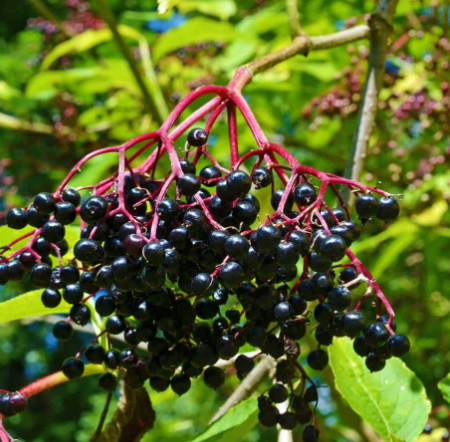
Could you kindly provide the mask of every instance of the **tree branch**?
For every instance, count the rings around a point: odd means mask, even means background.
[[[158,124],[162,124],[164,120],[164,116],[160,108],[148,88],[146,83],[143,78],[131,51],[118,29],[118,24],[113,12],[107,1],[109,0],[98,0],[99,7],[98,11],[108,25],[119,48],[128,64],[131,71],[142,94],[144,101],[144,105],[146,109],[154,118]]]
[[[278,442],[294,442],[293,434],[293,430],[287,430],[283,429],[280,427],[278,427]],[[289,406],[289,399],[284,402],[278,405],[277,406],[278,410],[282,413],[286,412],[288,410]]]
[[[300,15],[298,9],[298,0],[286,0],[286,4],[288,16],[290,31],[292,39],[293,39],[302,34],[302,31],[300,23]]]
[[[360,40],[368,37],[370,33],[370,28],[366,25],[360,25],[349,29],[325,36],[311,37],[304,35],[299,36],[295,38],[292,44],[280,50],[257,59],[245,65],[239,69],[229,86],[239,91],[251,81],[254,75],[263,72],[276,65],[288,59],[301,54],[306,56],[311,50],[321,50],[344,45],[348,43]]]
[[[219,409],[209,422],[210,425],[222,417],[230,409],[251,395],[251,394],[265,378],[268,373],[275,367],[275,359],[269,356],[262,355],[260,361],[246,377],[226,401],[223,406],[219,408]]]
[[[389,38],[392,32],[392,22],[396,7],[399,0],[380,0],[376,11],[371,17],[369,21],[371,46],[370,51],[369,64],[363,100],[359,113],[357,129],[351,150],[345,176],[350,179],[358,181],[362,172],[370,138],[374,125],[376,113],[378,106],[378,97],[382,86],[385,62],[388,46]],[[350,192],[346,191],[345,198],[347,205],[351,205],[354,198]]]
[[[52,135],[55,134],[56,130],[53,126],[45,124],[24,121],[6,114],[0,112],[0,128],[3,128],[21,131]],[[67,126],[63,126],[58,132],[64,135],[70,134],[71,129]]]

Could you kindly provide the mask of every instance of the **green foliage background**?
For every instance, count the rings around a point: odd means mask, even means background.
[[[450,152],[450,130],[449,111],[429,116],[420,113],[395,121],[393,111],[420,92],[443,108],[442,82],[449,81],[449,55],[437,43],[449,33],[444,1],[400,0],[395,20],[394,42],[408,34],[405,44],[388,57],[399,69],[398,75],[386,74],[381,103],[390,104],[380,108],[362,180],[371,184],[381,181],[384,189],[404,196],[400,220],[388,226],[371,221],[354,249],[381,284],[397,312],[398,330],[412,338],[412,351],[404,362],[421,380],[434,407],[446,404],[436,384],[450,372],[450,290],[450,217],[449,212],[450,176],[447,159]],[[106,29],[99,32],[88,31],[73,38],[58,31],[48,39],[28,22],[41,14],[24,0],[2,0],[0,7],[0,201],[3,210],[12,205],[25,205],[36,192],[53,190],[80,156],[99,147],[116,144],[158,127],[156,115],[145,112],[145,103],[126,62]],[[225,85],[239,65],[289,44],[291,38],[285,6],[283,1],[217,0],[178,0],[175,11],[167,0],[168,12],[158,15],[156,0],[109,0],[153,97],[159,98],[158,113],[163,116],[192,88],[212,82]],[[362,85],[367,62],[356,54],[364,53],[368,42],[359,42],[349,50],[343,47],[294,58],[255,78],[244,92],[268,137],[286,146],[301,162],[332,173],[343,174],[356,125],[356,113],[307,117],[303,112],[314,98],[347,91],[347,70],[357,70]],[[14,435],[26,441],[72,440],[79,442],[88,441],[97,424],[106,397],[96,388],[95,379],[88,378],[62,385],[31,400],[28,412],[11,419],[7,426]],[[89,338],[82,334],[62,347],[50,336],[51,324],[30,321],[0,326],[0,386],[12,391],[47,373],[57,370],[62,359],[75,353]],[[158,417],[155,428],[144,441],[188,441],[206,428],[206,423],[239,383],[232,375],[218,392],[209,391],[199,379],[189,394],[177,399],[171,391],[150,395]],[[330,369],[318,380],[325,384],[319,422],[325,441],[370,441],[370,432],[365,430],[360,419],[338,393],[355,385],[335,385]],[[302,27],[308,35],[321,35],[341,29],[348,18],[363,23],[364,15],[374,10],[375,1],[317,0],[299,2]],[[86,166],[81,183],[96,182],[117,163],[115,156]],[[253,426],[240,440],[250,442],[276,440],[276,431]],[[185,16],[185,23],[162,34],[149,30],[148,20],[170,23],[176,13]],[[65,21],[69,10],[62,0],[43,1],[59,20]],[[9,285],[0,292],[0,300],[7,300],[32,288],[26,285]],[[240,121],[242,149],[251,149],[253,140]],[[211,149],[219,161],[228,157],[226,146],[220,142]],[[450,425],[446,411],[433,417],[438,426]],[[150,58],[138,50],[140,44],[150,49]],[[94,0],[89,5],[101,16],[99,4]],[[218,130],[219,139],[226,132],[224,127]]]

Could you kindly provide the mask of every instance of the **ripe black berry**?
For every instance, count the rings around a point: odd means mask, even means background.
[[[113,391],[116,389],[118,382],[117,377],[113,374],[109,372],[104,372],[106,373],[101,374],[98,380],[98,384],[101,389],[108,391]]]
[[[54,220],[51,220],[46,222],[42,228],[42,237],[46,240],[51,243],[56,243],[64,238],[65,233],[65,229],[63,225],[59,222]]]
[[[75,244],[74,251],[75,258],[85,263],[92,264],[96,262],[99,256],[99,253],[103,250],[101,246],[95,241],[91,239],[81,239]]]
[[[226,254],[230,256],[231,258],[236,260],[240,260],[244,259],[248,252],[250,247],[248,240],[244,237],[238,234],[235,234],[228,237],[225,242],[224,247]]]
[[[170,384],[172,389],[176,394],[180,396],[188,392],[191,386],[191,381],[189,377],[185,374],[177,374],[171,378]]]
[[[66,341],[70,339],[73,335],[73,329],[70,323],[69,323],[65,321],[59,321],[54,325],[53,329],[53,333],[54,337],[60,341]]]
[[[43,226],[50,218],[51,217],[47,214],[40,214],[34,206],[30,206],[27,210],[26,214],[27,222],[27,223],[33,227],[39,228]]]
[[[379,204],[377,197],[371,194],[363,194],[358,196],[355,204],[355,208],[358,214],[361,219],[368,219],[372,217],[377,215]]]
[[[383,221],[394,221],[398,217],[400,210],[399,204],[397,200],[391,196],[386,197],[382,197],[379,201],[379,205],[378,209],[376,213],[377,218]]]
[[[366,339],[366,343],[371,346],[379,347],[385,344],[390,336],[388,330],[384,324],[379,322],[375,322],[368,327],[364,333]]]
[[[345,287],[341,286],[337,286],[331,290],[328,294],[328,301],[332,307],[336,310],[340,312],[348,308],[351,304],[352,298],[350,291]]]
[[[281,233],[279,229],[273,226],[269,225],[265,225],[255,231],[251,236],[251,242],[254,249],[259,253],[273,253],[276,249],[282,238]]]
[[[10,210],[9,210],[6,217],[6,220],[8,227],[14,229],[19,230],[24,228],[27,224],[27,214],[25,210],[21,208],[14,208]]]
[[[238,373],[242,374],[246,374],[248,373],[254,368],[255,364],[253,359],[245,355],[241,354],[236,358],[235,363],[235,367]]]
[[[402,335],[394,335],[390,336],[387,342],[387,347],[389,352],[392,356],[401,357],[405,356],[409,352],[410,344],[409,340],[406,336]]]
[[[51,279],[52,271],[51,267],[47,264],[43,263],[39,263],[34,265],[31,271],[31,281],[34,286],[45,288],[50,284]]]
[[[195,147],[199,147],[204,145],[207,141],[208,136],[204,129],[198,128],[194,128],[188,133],[187,140],[190,145]]]
[[[87,305],[83,304],[74,304],[70,311],[70,316],[73,321],[74,322],[79,325],[82,326],[86,325],[89,321],[91,317],[91,313],[89,308]]]
[[[236,288],[243,282],[244,278],[244,270],[241,265],[235,262],[227,262],[220,270],[218,276],[221,282],[225,287],[230,288]]]
[[[308,355],[307,360],[309,366],[315,370],[319,370],[320,371],[324,369],[328,364],[328,356],[327,352],[321,349],[318,349],[313,351]]]
[[[66,225],[70,224],[75,220],[76,216],[76,208],[72,203],[68,202],[60,202],[56,204],[54,213],[56,221],[60,222],[62,225]]]
[[[71,358],[68,358],[64,361],[62,366],[62,370],[65,376],[70,379],[74,379],[78,378],[82,376],[84,372],[84,364],[79,358],[73,357],[69,357]]]
[[[209,387],[215,389],[219,388],[224,382],[225,378],[225,376],[224,372],[220,368],[212,366],[209,366],[205,371],[203,377],[205,384]]]
[[[90,362],[94,364],[102,364],[104,361],[106,353],[104,348],[99,344],[91,344],[86,348],[85,353],[86,359]]]
[[[264,167],[260,167],[255,169],[252,175],[252,180],[254,184],[256,189],[264,188],[269,186],[273,181],[273,176],[272,172],[268,169]]]
[[[243,196],[249,192],[251,188],[251,182],[250,178],[247,173],[237,170],[230,173],[226,179],[227,190],[229,194],[229,198],[233,199],[238,197]]]
[[[295,187],[294,194],[294,198],[296,203],[302,206],[306,206],[312,204],[316,199],[317,195],[315,189],[311,184],[307,183],[303,183]]]
[[[343,328],[347,336],[352,337],[356,337],[359,333],[363,332],[366,327],[366,323],[364,315],[360,312],[356,311],[352,311],[344,314],[343,324]]]
[[[272,194],[271,199],[271,205],[274,210],[278,210],[279,205],[281,200],[283,196],[286,192],[285,189],[278,189]],[[293,197],[292,193],[290,193],[287,198],[284,207],[284,212],[290,212],[292,209],[294,201],[294,197]]]
[[[268,395],[271,400],[276,403],[281,403],[287,400],[289,395],[288,391],[284,385],[280,384],[276,384],[270,388]]]
[[[42,293],[41,300],[43,305],[48,308],[55,308],[60,304],[61,300],[61,295],[58,290],[50,289],[52,288],[48,288]]]
[[[83,291],[80,285],[78,284],[68,284],[63,290],[63,297],[66,302],[70,304],[77,304],[81,302],[83,298]]]
[[[116,335],[117,335],[121,333],[125,330],[126,326],[126,322],[122,315],[114,315],[109,317],[106,323],[106,328],[111,334]]]
[[[222,177],[222,175],[221,170],[214,166],[205,166],[200,172],[199,176],[205,180],[203,185],[210,187],[214,187],[218,181],[214,181],[209,183],[207,182],[208,180],[217,179],[221,177]]]
[[[281,428],[285,429],[286,430],[292,430],[296,427],[297,423],[298,422],[297,417],[294,413],[288,411],[283,413],[279,414],[278,418],[278,422]]]
[[[107,212],[108,208],[108,203],[106,199],[100,196],[92,196],[85,201],[81,206],[80,215],[83,220],[87,222],[95,222],[100,220],[104,218]]]
[[[347,248],[347,244],[344,239],[340,236],[336,235],[331,235],[324,239],[320,247],[320,253],[327,259],[333,262],[340,261],[344,257]]]
[[[35,197],[33,201],[33,205],[39,213],[47,215],[52,213],[55,208],[56,202],[55,198],[50,194],[44,192],[39,194]]]
[[[369,353],[366,358],[366,362],[365,360],[366,365],[370,372],[374,372],[381,371],[385,366],[385,360],[384,360],[374,353]]]
[[[319,430],[315,427],[312,425],[308,425],[304,428],[303,433],[303,442],[318,442],[319,440]]]
[[[63,201],[68,202],[72,204],[76,207],[80,204],[81,198],[79,193],[75,189],[69,188],[63,192],[61,196],[63,200]]]
[[[196,194],[200,190],[201,184],[200,179],[196,176],[192,174],[185,174],[179,178],[177,183],[177,187],[181,194],[187,196],[192,196]]]

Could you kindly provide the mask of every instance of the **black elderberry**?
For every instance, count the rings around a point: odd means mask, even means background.
[[[345,287],[341,286],[337,286],[332,289],[328,294],[328,301],[332,308],[340,312],[348,308],[351,304],[352,298],[350,291]]]
[[[246,337],[247,342],[254,347],[258,347],[261,348],[266,343],[267,337],[267,333],[264,327],[259,326],[255,326],[248,330]]]
[[[313,284],[312,280],[307,279],[302,281],[301,281],[297,289],[299,296],[306,301],[313,301],[318,299],[318,294],[314,289],[315,284]]]
[[[114,315],[109,317],[106,323],[106,328],[108,332],[114,335],[117,335],[121,333],[125,330],[126,326],[126,322],[122,315]]]
[[[308,264],[311,269],[312,270],[316,272],[325,272],[329,271],[333,263],[332,261],[326,258],[318,253],[311,251],[308,255]]]
[[[76,218],[76,209],[74,205],[69,202],[60,202],[56,204],[54,213],[56,221],[60,222],[63,225],[67,225],[72,223]]]
[[[184,159],[180,160],[180,165],[183,172],[183,173],[188,174],[188,173],[191,174],[195,175],[196,173],[196,165],[187,159]]]
[[[317,388],[313,385],[311,385],[311,386],[307,388],[304,394],[304,399],[308,402],[317,402],[319,398]]]
[[[345,241],[348,248],[351,244],[353,240],[353,234],[350,228],[345,226],[345,225],[340,224],[342,225],[338,225],[331,228],[330,231],[332,235],[336,235],[342,237]]]
[[[240,321],[240,315],[239,311],[234,309],[230,309],[225,312],[225,314],[227,318],[230,322],[232,324],[238,324]]]
[[[83,220],[87,222],[96,222],[104,218],[108,210],[108,203],[106,199],[100,196],[91,196],[81,205],[80,215]]]
[[[230,359],[237,354],[239,350],[239,346],[235,338],[230,336],[224,335],[218,339],[216,343],[216,347],[219,357],[226,360]]]
[[[300,252],[297,247],[293,242],[288,241],[286,242],[280,242],[277,247],[275,258],[277,262],[280,266],[290,266],[295,265],[298,261],[300,257]]]
[[[303,442],[318,442],[319,440],[319,434],[320,434],[318,429],[312,425],[306,425],[308,426],[304,427],[303,434]]]
[[[189,377],[185,374],[177,374],[171,378],[170,383],[172,389],[176,394],[180,396],[188,392],[191,386],[191,381]]]
[[[200,190],[201,184],[200,179],[196,176],[192,174],[185,174],[179,178],[177,183],[177,187],[181,194],[187,196],[192,196],[196,194]]]
[[[328,293],[333,287],[334,283],[333,279],[331,275],[327,273],[316,273],[313,277],[311,281],[313,293],[320,295],[324,295]],[[298,294],[305,299],[310,300],[305,296],[306,292],[302,295],[299,289]]]
[[[271,253],[275,252],[282,238],[281,233],[279,229],[270,225],[266,225],[254,231],[251,237],[251,243],[256,252],[261,253]]]
[[[75,357],[71,357],[69,358],[68,358],[64,361],[62,366],[62,370],[65,376],[70,379],[74,379],[78,378],[82,376],[84,372],[84,364],[81,360],[81,359]]]
[[[358,273],[355,268],[351,267],[347,267],[343,269],[339,275],[339,279],[342,284],[345,284],[354,280],[358,277]],[[348,288],[356,288],[359,284],[360,283],[356,283]]]
[[[379,322],[375,322],[368,327],[364,333],[365,338],[368,345],[376,347],[380,347],[386,343],[390,335],[385,325]]]
[[[226,254],[230,256],[231,258],[236,260],[240,260],[244,259],[248,252],[250,247],[248,240],[244,237],[238,234],[235,234],[228,237],[225,242],[224,247]]]
[[[104,362],[107,368],[114,370],[120,366],[120,354],[119,350],[115,349],[111,349],[107,351],[106,352],[104,358]]]
[[[101,374],[98,380],[98,384],[101,389],[108,391],[114,391],[116,388],[118,384],[118,379],[113,373],[107,372]]]
[[[73,329],[70,323],[69,323],[65,321],[60,321],[56,323],[55,324],[53,328],[53,333],[54,337],[60,341],[66,341],[70,339],[73,335]]]
[[[212,286],[213,282],[213,280],[209,273],[198,273],[193,279],[191,285],[191,293],[199,295],[205,293]]]
[[[356,354],[357,354],[362,357],[364,357],[368,355],[371,350],[371,348],[366,342],[366,340],[364,336],[359,336],[353,340],[353,348]]]
[[[287,411],[278,415],[278,422],[281,428],[287,430],[292,430],[296,427],[297,423],[298,422],[297,417],[294,413]]]
[[[387,348],[389,352],[392,356],[401,357],[405,356],[409,352],[410,348],[410,343],[408,338],[404,335],[396,334],[397,335],[390,336],[387,342]]]
[[[286,401],[288,399],[289,395],[288,391],[284,385],[280,384],[275,384],[277,385],[272,386],[269,391],[268,393],[269,397],[273,402],[278,403],[282,403]]]
[[[204,129],[198,128],[194,128],[189,132],[187,137],[187,141],[191,146],[198,147],[202,146],[207,142],[208,136],[208,135]]]
[[[306,324],[304,320],[287,320],[283,325],[283,331],[289,339],[297,341],[304,337],[306,333]]]
[[[314,310],[314,316],[318,323],[321,324],[329,324],[332,320],[334,317],[334,310],[330,303],[326,302],[322,302],[317,305]]]
[[[364,316],[361,312],[357,311],[352,311],[344,314],[343,321],[343,328],[347,336],[354,337],[365,330],[366,326],[366,321]]]
[[[85,356],[88,361],[94,364],[101,364],[103,363],[105,359],[106,353],[105,349],[99,344],[91,344],[86,348],[85,352]]]
[[[203,375],[203,377],[205,384],[209,387],[213,389],[216,389],[223,385],[225,379],[225,375],[222,369],[218,368],[219,367],[209,366],[205,371]]]
[[[25,271],[25,269],[22,263],[18,259],[14,259],[6,263],[8,275],[10,280],[21,280],[24,275]]]
[[[135,365],[136,365],[139,360],[137,353],[132,349],[124,349],[120,354],[120,366],[127,368],[129,368]]]
[[[10,412],[15,415],[20,413],[24,411],[27,407],[28,400],[26,396],[19,392],[14,392],[9,395],[8,407]]]
[[[250,225],[254,223],[258,215],[258,211],[257,207],[253,204],[247,201],[238,201],[234,207],[232,211],[232,215],[236,222],[240,223],[244,223],[246,225]]]
[[[344,257],[347,248],[347,244],[345,240],[341,236],[335,235],[331,235],[324,239],[320,247],[320,253],[327,259],[333,262],[340,261]]]
[[[63,192],[61,196],[63,201],[68,202],[72,204],[76,207],[80,204],[81,198],[79,193],[75,189],[69,188]]]
[[[51,279],[52,271],[51,267],[47,264],[43,263],[39,263],[34,265],[31,271],[31,281],[34,286],[45,288],[50,284]]]
[[[283,301],[275,305],[273,309],[273,314],[275,319],[280,322],[284,322],[289,319],[293,317],[295,313],[294,308],[293,308],[291,303]]]
[[[61,295],[58,290],[50,289],[52,288],[48,288],[43,291],[41,298],[41,301],[44,306],[48,308],[56,308],[61,302]]]
[[[368,219],[372,217],[377,215],[377,213],[379,206],[379,202],[376,196],[369,194],[363,194],[358,196],[355,204],[355,208],[358,215],[361,219]]]
[[[41,234],[44,239],[51,243],[56,243],[64,238],[65,233],[65,229],[63,225],[57,221],[51,220],[46,222],[42,228]]]
[[[72,265],[68,265],[61,268],[60,274],[62,282],[66,284],[71,284],[75,283],[79,281],[80,274],[78,268]]]
[[[229,198],[233,199],[238,197],[243,196],[249,192],[251,188],[251,184],[252,182],[248,174],[241,170],[237,170],[230,173],[226,179],[226,184],[227,190],[229,194]]]
[[[272,427],[276,425],[277,425],[278,421],[279,410],[274,406],[270,406],[269,408],[261,411],[258,415],[258,419],[261,424],[267,427]]]
[[[220,305],[224,305],[227,303],[228,299],[228,292],[226,289],[220,288],[216,290],[215,290],[213,294],[213,299],[216,303]]]
[[[370,372],[377,372],[382,370],[385,366],[385,360],[384,360],[374,353],[372,352],[367,355],[367,356],[365,361],[366,365]]]
[[[254,170],[252,174],[252,180],[254,184],[256,189],[259,189],[267,187],[273,182],[273,175],[271,170],[270,170],[265,167],[259,167]]]
[[[215,301],[205,298],[206,299],[201,299],[196,302],[194,306],[197,316],[202,319],[211,319],[219,313],[219,305]]]
[[[163,264],[165,256],[165,249],[160,243],[156,242],[149,242],[143,247],[142,253],[144,257],[151,266],[158,266]]]
[[[68,284],[63,290],[63,297],[66,302],[70,304],[77,304],[81,302],[83,298],[83,291],[80,285],[78,284]]]
[[[18,230],[23,229],[27,224],[27,213],[24,209],[20,208],[14,208],[10,210],[9,210],[6,217],[6,222],[9,228],[15,229]]]
[[[316,200],[317,196],[315,188],[311,184],[307,183],[303,183],[299,185],[294,189],[294,196],[295,202],[301,206],[306,206],[312,204]]]
[[[244,278],[244,270],[240,264],[231,261],[225,264],[220,270],[218,276],[223,286],[230,288],[236,288],[243,282]]]
[[[379,204],[378,209],[376,213],[376,217],[381,220],[386,222],[393,221],[398,217],[400,210],[399,204],[397,200],[391,196],[383,197],[379,200]]]
[[[243,354],[241,354],[236,358],[235,363],[235,367],[238,373],[241,374],[246,374],[248,373],[254,368],[255,364],[254,360],[250,357],[247,356]]]
[[[271,205],[274,210],[277,211],[281,200],[286,191],[284,190],[286,189],[278,189],[272,194],[271,199]],[[289,212],[292,210],[294,202],[294,198],[292,194],[293,193],[289,193],[285,202],[284,208],[284,212]]]
[[[87,305],[83,304],[75,304],[71,309],[69,315],[70,313],[70,318],[77,324],[81,326],[82,326],[86,325],[89,321],[91,317],[91,313],[89,308]]]
[[[55,208],[56,202],[55,198],[51,194],[44,192],[39,194],[35,197],[33,201],[33,205],[39,213],[47,215],[52,213],[53,212]]]
[[[310,353],[307,358],[308,365],[315,370],[321,371],[322,370],[328,365],[328,356],[327,352],[321,349],[318,349],[311,352]]]
[[[279,362],[278,363],[276,367],[276,378],[279,382],[283,383],[287,383],[294,379],[296,376],[297,370],[295,366],[291,361],[287,360],[283,360]]]
[[[201,170],[199,176],[204,180],[204,185],[209,187],[213,187],[216,185],[217,181],[214,180],[215,179],[221,178],[222,174],[220,170],[216,167],[211,165],[205,167]],[[213,181],[208,183],[208,180],[213,180]]]
[[[125,238],[123,243],[125,248],[126,253],[134,257],[138,257],[141,256],[143,249],[146,244],[146,243],[145,239],[141,236],[137,234],[132,234],[130,235],[129,235]]]
[[[91,239],[81,239],[75,244],[74,251],[75,258],[79,260],[88,264],[92,264],[96,262],[99,256],[103,249],[97,242]]]

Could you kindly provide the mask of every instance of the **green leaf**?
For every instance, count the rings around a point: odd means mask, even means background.
[[[237,10],[236,4],[234,0],[185,0],[179,4],[179,8],[180,12],[184,13],[192,11],[197,11],[209,15],[217,17],[223,20],[226,20],[236,14]]]
[[[243,401],[228,411],[224,416],[214,423],[204,432],[191,441],[194,442],[240,442],[243,438],[251,429],[257,425],[258,420],[257,416],[258,412],[257,402],[256,398],[250,398],[244,401]]]
[[[450,372],[447,376],[438,383],[438,387],[442,394],[445,400],[449,403],[450,403]]]
[[[354,411],[360,415],[364,421],[371,425],[387,442],[398,442],[402,441],[411,442],[421,433],[430,413],[431,406],[422,383],[416,376],[401,360],[394,358],[387,360],[385,369],[381,372],[371,373],[365,366],[364,360],[355,353],[352,347],[352,341],[347,338],[338,338],[329,349],[330,361],[336,380],[336,388]]]
[[[10,228],[6,226],[0,226],[0,247],[6,246],[18,238],[26,234],[35,230],[32,226],[27,226],[23,229],[19,231],[20,230],[15,230]],[[26,245],[27,241],[29,241],[30,237],[28,237],[15,244],[6,252],[6,256],[20,249]]]
[[[200,17],[188,21],[181,27],[172,29],[161,36],[154,46],[153,58],[155,62],[164,56],[177,50],[185,46],[209,41],[228,42],[233,41],[239,38],[248,39],[252,40],[254,37],[240,32],[231,24]]]
[[[63,300],[58,307],[50,309],[43,306],[41,299],[42,289],[26,293],[4,302],[0,303],[0,323],[9,322],[26,318],[59,313],[69,313],[71,306]]]
[[[86,31],[59,44],[48,54],[42,62],[41,67],[43,69],[47,69],[56,61],[61,57],[68,54],[84,52],[100,44],[110,40],[113,38],[112,33],[107,27],[103,29]],[[134,40],[138,41],[143,38],[142,34],[130,27],[125,25],[119,25],[118,29],[121,34]]]

